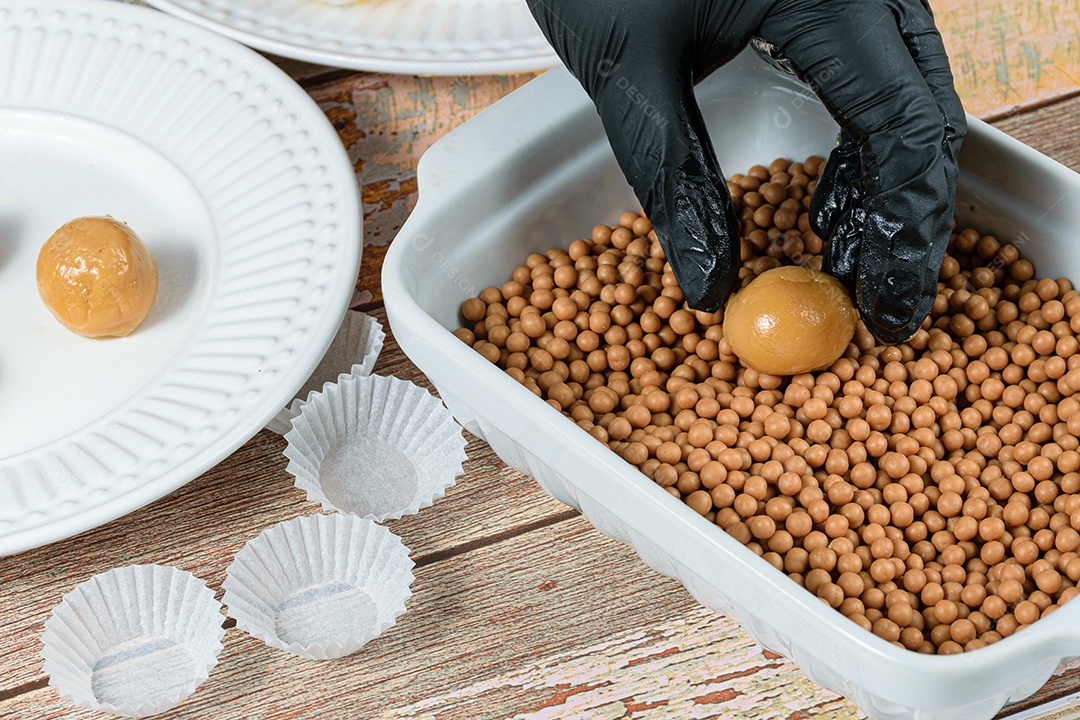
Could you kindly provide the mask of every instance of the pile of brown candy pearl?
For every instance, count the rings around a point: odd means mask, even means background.
[[[686,504],[855,623],[902,647],[924,653],[948,654],[985,647],[1024,628],[1076,596],[1080,572],[1080,394],[1080,296],[1067,280],[1039,279],[1015,246],[967,228],[952,235],[931,316],[909,342],[880,346],[860,323],[846,354],[826,371],[787,377],[765,375],[741,366],[723,337],[721,313],[689,310],[647,218],[627,211],[615,226],[597,225],[590,238],[529,256],[502,287],[489,287],[460,308],[466,324],[454,334]],[[809,227],[807,207],[824,160],[812,156],[799,164],[780,159],[732,177],[728,184],[742,220],[742,284],[777,265],[797,263],[820,269],[822,242]]]

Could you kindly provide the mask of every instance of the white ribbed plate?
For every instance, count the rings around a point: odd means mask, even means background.
[[[366,71],[432,75],[475,75],[523,72],[547,69],[559,62],[533,19],[524,0],[332,0],[144,0],[151,5],[234,38],[249,45],[277,55],[320,64]]]
[[[360,213],[352,164],[323,113],[298,86],[265,59],[229,40],[152,10],[96,0],[0,0],[0,554],[8,554],[66,537],[132,511],[191,480],[250,438],[288,401],[312,371],[332,339],[353,291],[360,254]],[[159,298],[146,322],[128,338],[94,341],[74,335],[53,319],[36,294],[35,265],[38,248],[60,224],[77,216],[108,214],[125,221],[147,242],[159,265]]]

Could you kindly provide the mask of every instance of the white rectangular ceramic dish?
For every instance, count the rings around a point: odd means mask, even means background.
[[[792,659],[815,681],[850,698],[873,718],[990,719],[1006,702],[1023,698],[1042,686],[1063,657],[1080,654],[1080,602],[1072,604],[1018,634],[985,649],[955,656],[925,656],[894,647],[850,622],[670,495],[452,335],[461,302],[488,285],[500,284],[527,253],[588,234],[592,226],[638,206],[612,156],[593,108],[575,81],[560,68],[537,79],[447,136],[426,154],[419,165],[420,201],[386,256],[382,281],[390,325],[403,350],[431,379],[456,417],[475,434],[483,436],[506,462],[531,475],[556,498],[581,510],[601,532],[632,545],[648,565],[679,580],[702,604],[733,617],[761,644]],[[1080,258],[1073,248],[1080,207],[1063,199],[1080,189],[1080,176],[973,118],[962,156],[963,173],[957,209],[961,221],[1016,243],[1041,272],[1080,281]],[[699,86],[698,93],[721,163],[731,173],[779,156],[800,159],[814,153],[826,155],[835,142],[836,126],[806,88],[746,53]]]

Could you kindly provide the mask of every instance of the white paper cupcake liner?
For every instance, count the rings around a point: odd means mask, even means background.
[[[380,323],[372,317],[358,311],[348,310],[331,345],[317,367],[287,407],[282,409],[265,427],[279,434],[287,433],[301,406],[312,392],[320,390],[326,382],[335,382],[342,373],[366,376],[371,374],[385,341],[385,333]]]
[[[350,515],[336,514],[303,517],[274,526],[247,543],[227,569],[224,602],[238,627],[274,647],[311,659],[332,659],[351,654],[394,624],[411,593],[413,563],[399,538],[377,523]]]
[[[90,578],[66,594],[45,625],[43,644],[44,671],[50,675],[50,684],[75,705],[129,717],[143,717],[161,713],[182,703],[208,676],[222,648],[222,607],[205,583],[184,570],[158,565],[120,567]]]
[[[348,375],[309,397],[285,437],[288,443],[284,453],[290,460],[286,470],[294,475],[296,487],[306,490],[308,499],[325,507],[380,521],[415,513],[443,495],[462,472],[466,442],[460,427],[441,401],[413,383],[392,377]]]

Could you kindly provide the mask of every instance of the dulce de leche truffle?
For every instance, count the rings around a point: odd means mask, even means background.
[[[150,312],[157,295],[157,268],[154,258],[144,243],[126,224],[107,217],[83,217],[71,221],[56,230],[40,250],[36,268],[36,276],[39,293],[46,306],[63,325],[74,332],[90,338],[120,337],[128,335],[138,327]]]
[[[822,272],[800,266],[786,266],[770,270],[760,275],[730,299],[725,310],[723,331],[732,350],[744,364],[760,372],[775,375],[790,375],[824,369],[833,364],[844,352],[854,333],[857,313],[846,290],[836,279]]]

